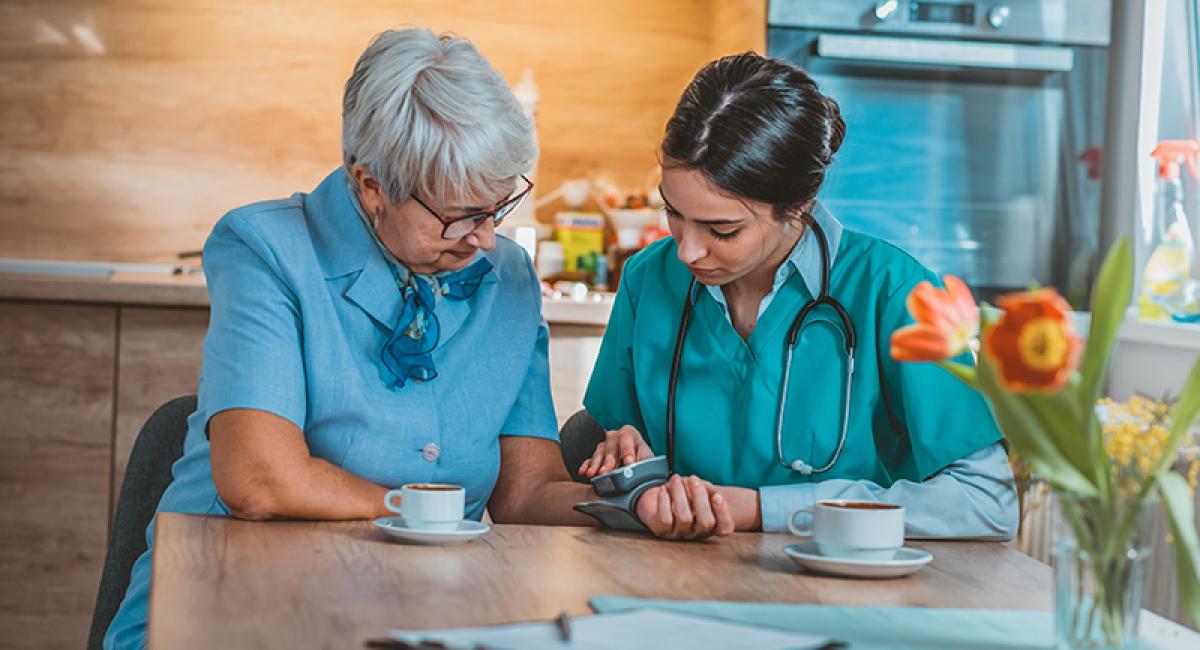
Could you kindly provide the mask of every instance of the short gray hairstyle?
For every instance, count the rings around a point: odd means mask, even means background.
[[[525,115],[503,76],[487,61],[469,40],[449,34],[436,35],[428,29],[414,27],[383,32],[374,38],[358,60],[346,84],[343,101],[342,147],[347,174],[352,164],[361,163],[382,186],[391,201],[398,204],[414,194],[428,197],[444,205],[464,205],[468,200],[511,191],[514,178],[530,170],[538,153],[533,121]]]

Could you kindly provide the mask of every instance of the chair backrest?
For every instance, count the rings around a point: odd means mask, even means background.
[[[182,454],[188,418],[197,408],[197,396],[190,395],[172,399],[157,409],[146,422],[137,437],[130,455],[120,491],[96,601],[87,649],[101,650],[104,636],[124,597],[135,561],[147,549],[145,532],[157,508],[163,493],[172,480],[172,465]]]
[[[599,443],[605,439],[606,431],[584,410],[580,410],[574,414],[565,422],[560,431],[560,451],[565,465],[573,480],[587,484],[588,480],[583,478],[578,474],[578,470],[583,461],[591,457],[595,451]]]

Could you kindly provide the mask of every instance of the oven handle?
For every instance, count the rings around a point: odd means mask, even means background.
[[[959,41],[833,34],[821,34],[817,36],[816,50],[818,57],[912,65],[986,68],[1054,72],[1067,72],[1073,68],[1074,52],[1069,48],[1050,46],[1038,46],[1001,43],[983,43]]]

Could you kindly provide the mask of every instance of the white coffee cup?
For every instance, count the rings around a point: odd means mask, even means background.
[[[385,497],[385,504],[388,509],[398,513],[403,517],[405,527],[417,530],[456,530],[460,522],[464,519],[465,505],[465,490],[461,486],[444,484],[422,483],[404,485],[399,489],[389,491]],[[399,506],[395,505],[394,500],[397,496],[401,498]]]
[[[802,508],[792,512],[788,519],[788,529],[796,536],[812,536],[822,556],[884,561],[892,559],[904,543],[904,510],[903,506],[869,501],[845,500],[822,500],[810,507]],[[811,512],[812,522],[810,529],[801,528],[795,521],[796,516]]]

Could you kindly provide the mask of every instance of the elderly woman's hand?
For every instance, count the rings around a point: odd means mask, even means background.
[[[726,536],[735,530],[735,521],[728,503],[712,484],[695,476],[686,478],[673,474],[665,484],[649,489],[639,497],[636,507],[638,517],[658,537],[669,539],[702,539],[714,535]]]
[[[589,478],[635,462],[653,457],[654,454],[637,429],[626,424],[617,431],[607,431],[605,440],[598,445],[592,457],[582,463],[578,473],[585,478]]]

